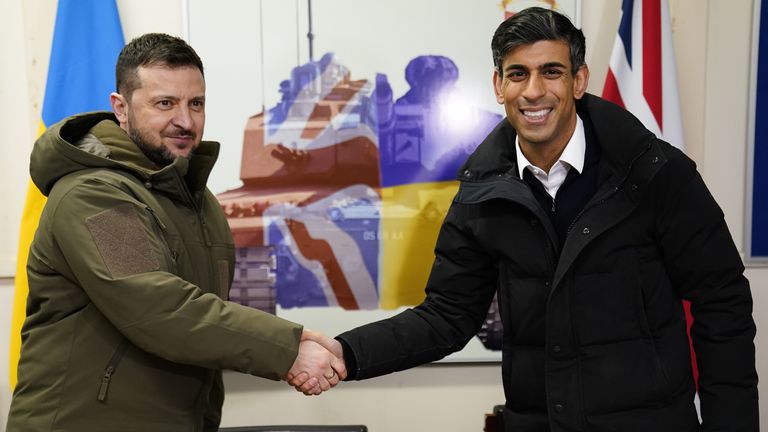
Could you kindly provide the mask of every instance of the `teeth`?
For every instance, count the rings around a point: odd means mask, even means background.
[[[523,113],[526,117],[530,117],[539,118],[543,117],[551,111],[550,109],[541,109],[543,110],[534,111],[530,111],[524,110]]]

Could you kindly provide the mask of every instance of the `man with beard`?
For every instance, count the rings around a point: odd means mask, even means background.
[[[7,424],[7,431],[218,431],[224,394],[220,370],[228,369],[276,380],[299,374],[312,377],[306,393],[316,394],[337,384],[345,375],[343,363],[307,336],[324,337],[273,315],[226,301],[234,269],[234,246],[227,222],[216,200],[205,185],[219,150],[219,143],[202,141],[205,119],[205,85],[202,62],[192,48],[181,39],[161,34],[147,34],[131,41],[121,52],[116,67],[117,91],[109,96],[113,111],[75,115],[49,128],[33,147],[30,169],[35,184],[48,198],[30,252],[28,264],[29,293],[18,377]]]

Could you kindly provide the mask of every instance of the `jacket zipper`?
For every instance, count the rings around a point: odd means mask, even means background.
[[[207,247],[211,247],[212,245],[209,234],[207,230],[207,224],[203,217],[202,213],[202,209],[198,206],[189,190],[181,177],[175,172],[177,179],[181,185],[181,188],[184,192],[186,198],[195,212],[198,219],[200,223],[201,228],[201,232],[204,240]]]
[[[113,354],[104,370],[101,383],[97,396],[97,401],[103,402],[106,400],[108,389],[113,375],[120,361],[127,350],[130,342],[124,337]]]
[[[197,204],[182,178],[179,176],[178,172],[175,172],[177,181],[181,184],[181,188],[184,192],[186,199],[190,204],[198,219],[200,224],[200,228],[203,238],[208,249],[209,256],[207,260],[209,268],[209,274],[211,278],[216,278],[216,269],[213,263],[213,258],[211,250],[212,243],[208,231],[207,223],[204,219],[202,209]],[[208,386],[204,387],[206,393],[210,393],[212,385],[212,381]],[[216,291],[212,291],[218,296],[218,287]],[[213,286],[218,286],[214,284]]]
[[[152,216],[157,225],[162,231],[159,235],[163,242],[170,255],[171,260],[168,264],[170,270],[175,270],[176,266],[176,261],[178,257],[178,252],[170,247],[165,237],[164,233],[167,232],[167,227],[160,218],[151,207],[145,205],[144,209],[145,208]]]
[[[179,176],[178,172],[175,172],[176,178],[181,185],[181,189],[184,191],[185,197],[196,215],[200,224],[200,229],[203,239],[208,250],[208,257],[209,277],[215,279],[217,270],[214,265],[213,260],[213,255],[211,250],[212,244],[208,231],[207,223],[204,219],[202,209],[197,204],[182,178]],[[209,292],[218,293],[218,287],[217,289]],[[211,286],[219,287],[215,282]]]
[[[157,216],[152,208],[148,206],[145,206],[145,208],[153,217],[153,218],[164,232],[167,231],[167,227],[158,216]]]

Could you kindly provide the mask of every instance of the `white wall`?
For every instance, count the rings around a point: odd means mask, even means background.
[[[723,209],[737,245],[744,250],[744,224],[748,91],[753,0],[671,0],[673,27],[687,151],[697,162],[707,183]],[[503,400],[498,365],[441,365],[424,367],[363,382],[345,383],[326,395],[310,398],[301,396],[284,384],[232,373],[225,375],[228,389],[224,425],[280,423],[366,423],[373,432],[404,430],[470,431],[482,429],[483,415]],[[0,4],[0,58],[4,59],[0,73],[0,127],[6,139],[0,141],[0,194],[5,202],[0,213],[0,226],[16,226],[26,183],[26,158],[36,131],[44,83],[55,0],[3,0]],[[587,38],[587,60],[591,67],[590,92],[600,94],[619,15],[617,0],[583,0],[583,25]],[[126,39],[147,31],[182,34],[181,2],[176,0],[118,0]],[[750,267],[747,272],[752,284],[758,333],[757,341],[758,371],[765,377],[768,373],[768,341],[761,330],[768,327],[768,295],[763,290],[768,280],[768,268]],[[0,431],[4,426],[10,396],[7,380],[7,356],[0,356]],[[12,292],[12,279],[0,279],[0,317],[9,317]],[[2,245],[15,244],[15,231],[0,229],[0,271],[13,267],[13,263],[4,259]],[[8,346],[9,320],[4,318],[0,320],[0,352]],[[763,415],[768,414],[768,398],[764,397],[760,407]],[[761,393],[768,394],[768,387],[761,383]]]
[[[4,102],[3,115],[0,115],[0,129],[6,132],[6,144],[18,157],[0,157],[0,185],[14,185],[3,189],[3,204],[0,208],[0,227],[18,227],[20,219],[20,205],[23,199],[24,189],[18,186],[28,175],[23,159],[30,147],[32,125],[27,122],[28,118],[24,114],[33,113],[27,87],[28,80],[26,68],[23,32],[21,2],[5,2],[0,5],[1,24],[3,28],[0,32],[0,56],[3,60],[2,72],[0,72],[0,101]],[[15,229],[2,229],[0,233],[0,276],[13,276],[15,269],[15,252],[19,232]],[[8,111],[13,111],[15,115],[4,115]],[[20,120],[22,125],[28,127],[18,127]],[[12,58],[16,61],[6,61]]]

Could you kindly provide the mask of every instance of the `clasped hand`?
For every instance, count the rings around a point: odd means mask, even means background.
[[[346,367],[343,358],[343,350],[341,344],[337,341],[320,332],[304,329],[300,341],[299,352],[293,365],[284,378],[292,387],[306,395],[317,395],[334,387],[347,376]]]

